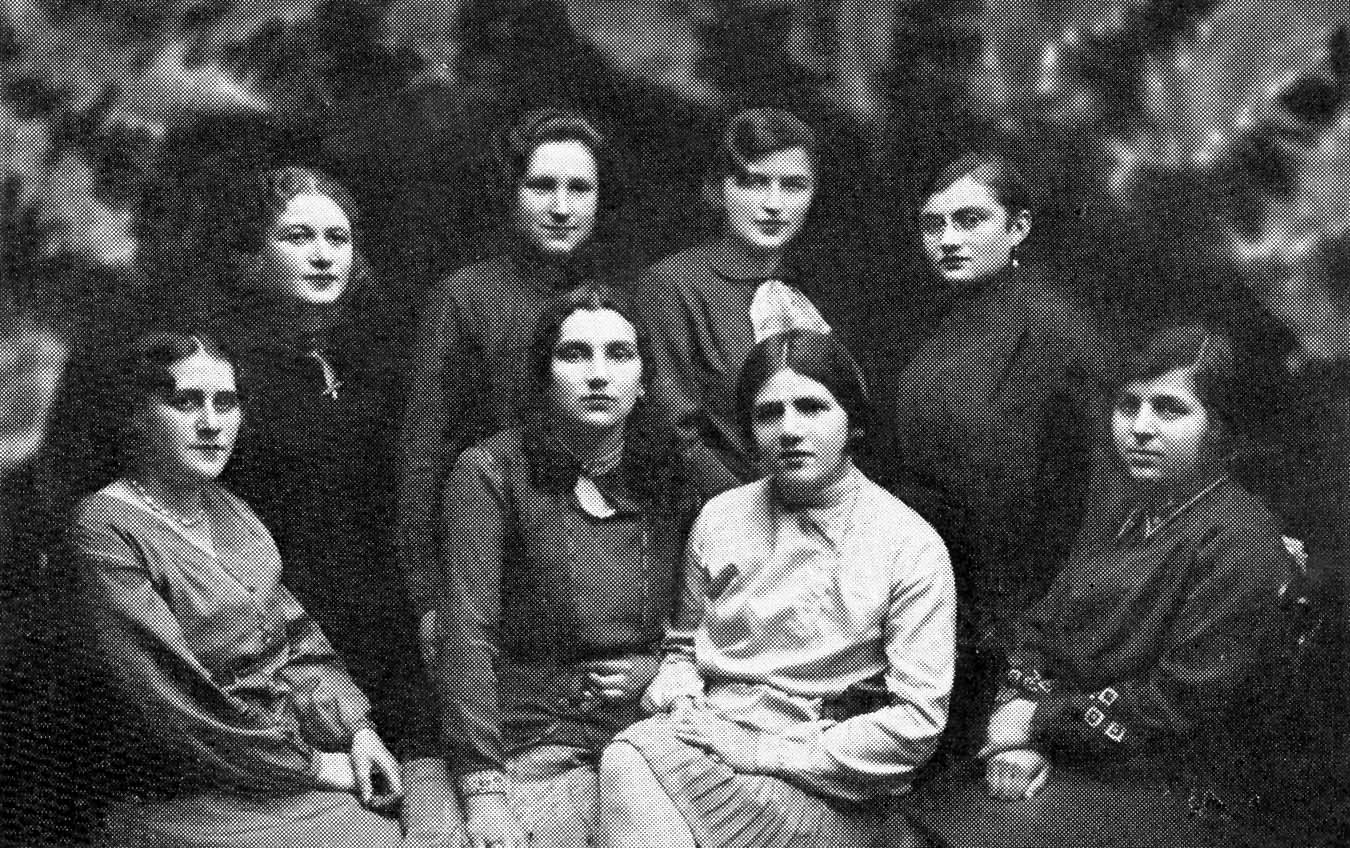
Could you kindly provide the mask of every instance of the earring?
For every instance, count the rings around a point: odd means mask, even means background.
[[[1021,263],[1020,258],[1020,245],[1018,246],[1014,246],[1010,251],[1010,263],[1012,268],[1019,268]]]

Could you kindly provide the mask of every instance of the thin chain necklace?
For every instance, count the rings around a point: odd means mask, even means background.
[[[142,503],[154,513],[187,529],[192,529],[202,524],[208,517],[204,506],[199,506],[198,510],[191,516],[184,516],[175,511],[168,508],[148,492],[141,483],[133,478],[127,478],[129,487]]]

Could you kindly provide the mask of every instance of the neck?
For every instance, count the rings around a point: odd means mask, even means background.
[[[1158,511],[1179,505],[1202,488],[1210,484],[1226,471],[1221,463],[1212,463],[1196,469],[1192,474],[1173,480],[1162,480],[1139,485],[1139,501],[1146,510]]]
[[[175,513],[181,518],[190,518],[200,514],[205,506],[203,498],[207,485],[204,481],[193,481],[171,478],[147,469],[141,469],[136,472],[133,479],[146,493],[166,509]]]
[[[585,428],[564,426],[557,428],[556,432],[566,450],[581,464],[583,471],[590,473],[605,473],[617,465],[623,453],[625,442],[623,426],[619,426],[610,430],[600,431]]]
[[[782,273],[784,254],[783,250],[763,251],[753,248],[737,237],[727,234],[719,244],[718,249],[724,259],[750,276],[769,277]]]
[[[796,507],[829,507],[837,505],[857,486],[857,480],[854,471],[855,467],[851,459],[846,459],[839,472],[828,480],[805,490],[782,484],[777,477],[771,479],[777,497],[785,504]]]

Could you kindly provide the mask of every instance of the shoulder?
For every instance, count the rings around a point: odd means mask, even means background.
[[[434,311],[461,308],[485,302],[499,303],[500,288],[503,284],[519,277],[509,256],[499,256],[464,266],[441,278],[429,291],[427,306]]]
[[[947,546],[936,530],[916,511],[893,494],[871,480],[864,477],[861,484],[859,509],[865,511],[866,522],[873,544],[880,546],[893,559],[928,559],[948,563]]]
[[[1284,544],[1282,523],[1263,502],[1231,480],[1223,482],[1197,515],[1202,533],[1198,540],[1197,555],[1203,560],[1209,560],[1217,571],[1223,569],[1225,564],[1240,571],[1239,579],[1249,579],[1264,582],[1282,582],[1288,575],[1292,560]]]
[[[102,559],[122,559],[135,557],[139,539],[145,539],[161,532],[156,520],[126,500],[124,494],[125,484],[117,481],[82,499],[71,513],[71,518],[66,530],[66,545],[75,553]]]
[[[769,483],[767,479],[761,479],[723,492],[709,499],[704,505],[699,515],[698,522],[703,533],[737,532],[744,533],[748,525],[767,520],[770,510],[770,498]]]
[[[697,289],[706,283],[711,273],[712,263],[710,254],[711,246],[707,244],[700,244],[667,256],[647,268],[640,274],[635,291],[638,302],[656,305],[675,303],[683,300],[689,292]]]
[[[484,475],[495,478],[501,477],[506,470],[522,465],[524,458],[523,444],[524,440],[523,428],[515,427],[501,431],[490,437],[478,442],[461,452],[454,464],[455,472],[462,474]]]

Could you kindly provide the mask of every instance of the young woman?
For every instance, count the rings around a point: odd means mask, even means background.
[[[401,792],[400,769],[369,721],[367,702],[318,626],[279,581],[283,562],[270,534],[247,505],[215,482],[231,457],[243,417],[233,366],[213,343],[201,335],[149,334],[131,346],[101,409],[121,435],[123,476],[79,503],[69,537],[74,589],[71,623],[78,649],[125,710],[106,704],[89,705],[103,718],[121,716],[113,730],[122,795],[106,814],[106,844],[121,846],[325,845],[396,846],[403,836],[397,822],[372,811],[391,807]]]
[[[1265,507],[1231,480],[1224,467],[1234,439],[1232,404],[1239,385],[1231,342],[1203,325],[1188,325],[1160,332],[1125,366],[1110,422],[1115,453],[1124,474],[1121,504],[1111,517],[1088,530],[1045,596],[1018,620],[1007,642],[1000,689],[982,753],[986,783],[937,794],[925,817],[953,845],[1083,844],[1132,846],[1205,844],[1204,834],[1193,825],[1210,814],[1235,815],[1243,812],[1233,791],[1249,780],[1267,751],[1251,750],[1246,743],[1260,699],[1258,668],[1273,652],[1281,618],[1277,594],[1292,572],[1279,525]]]
[[[767,335],[796,326],[825,332],[830,329],[808,297],[790,283],[789,250],[806,223],[816,191],[818,148],[814,132],[796,116],[778,109],[758,108],[742,111],[730,119],[704,183],[704,198],[722,214],[722,237],[669,256],[645,271],[638,283],[638,305],[654,335],[657,372],[656,401],[668,426],[699,450],[694,454],[697,480],[706,495],[713,495],[758,477],[752,451],[735,422],[732,389],[751,346]]]
[[[1066,553],[1081,522],[1081,510],[1090,477],[1091,423],[1099,412],[1115,360],[1112,349],[1088,317],[1051,284],[1046,268],[1029,265],[1022,256],[1034,223],[1029,188],[1011,160],[999,153],[977,150],[943,166],[930,178],[918,217],[925,253],[933,272],[950,293],[951,308],[901,372],[896,392],[895,493],[931,521],[950,546],[961,599],[960,653],[951,742],[963,748],[983,718],[965,716],[965,706],[980,700],[988,663],[975,649],[991,630],[1035,597]]]
[[[601,188],[609,177],[607,141],[589,120],[569,111],[550,107],[531,111],[500,133],[494,143],[503,201],[515,245],[510,253],[458,270],[439,283],[428,297],[414,353],[401,441],[401,480],[399,494],[400,553],[422,629],[423,644],[429,644],[438,583],[438,519],[444,476],[460,452],[477,441],[521,422],[520,399],[528,383],[527,347],[536,321],[551,298],[579,281],[585,248],[593,234],[601,204]]]
[[[734,394],[739,422],[768,477],[720,495],[705,506],[690,536],[681,623],[644,702],[660,714],[623,731],[603,753],[600,782],[601,846],[862,846],[874,844],[886,810],[874,800],[904,790],[910,777],[932,754],[945,722],[953,665],[954,587],[946,550],[940,538],[918,515],[858,472],[850,455],[867,422],[867,397],[859,369],[833,335],[797,329],[767,338],[751,351]]]
[[[646,406],[651,377],[649,340],[627,299],[616,290],[588,284],[552,299],[537,324],[529,354],[530,406],[526,421],[462,452],[446,484],[442,553],[446,584],[438,605],[437,656],[446,755],[463,805],[465,827],[473,846],[585,845],[594,815],[595,769],[601,748],[613,734],[638,718],[638,699],[657,670],[656,651],[672,608],[672,586],[696,505],[685,482],[677,454],[655,439]]]
[[[225,197],[218,234],[224,275],[206,303],[208,326],[234,353],[248,387],[250,432],[225,477],[226,485],[250,505],[273,534],[286,566],[285,582],[333,642],[359,687],[372,699],[375,718],[392,745],[406,757],[432,751],[435,710],[415,697],[425,690],[405,586],[397,562],[394,537],[395,487],[392,477],[399,398],[397,349],[386,335],[390,327],[360,247],[359,219],[351,195],[331,177],[309,168],[283,167],[247,174],[237,179]]]

